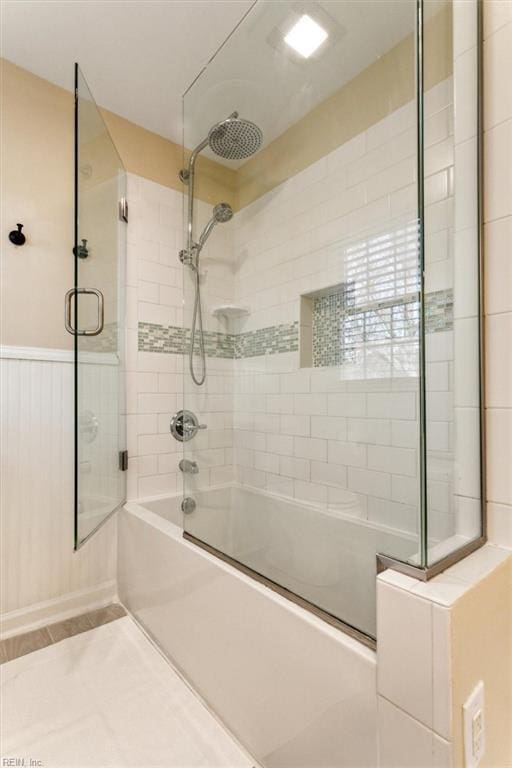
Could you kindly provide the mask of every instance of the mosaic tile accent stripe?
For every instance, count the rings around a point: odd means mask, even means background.
[[[313,367],[326,367],[339,365],[351,360],[356,349],[368,345],[417,338],[419,331],[419,299],[417,293],[405,295],[399,299],[394,298],[363,305],[354,305],[352,292],[349,285],[332,294],[313,297],[313,316],[312,355]],[[453,290],[443,290],[427,294],[425,302],[425,330],[426,334],[453,330]]]
[[[339,365],[346,361],[350,350],[359,345],[391,339],[417,338],[418,332],[419,305],[417,294],[408,294],[398,301],[394,298],[364,306],[354,306],[349,285],[331,294],[313,298],[312,367],[326,367]],[[236,334],[206,331],[204,337],[206,355],[212,358],[237,359],[299,351],[299,322],[294,322]],[[138,350],[169,354],[187,354],[190,343],[190,330],[175,326],[166,326],[141,322],[138,326]],[[427,294],[425,305],[426,333],[453,330],[453,291],[447,290]],[[196,352],[200,346],[196,339]]]
[[[299,322],[293,322],[293,323],[267,327],[239,334],[235,338],[235,356],[237,359],[290,352],[296,352],[299,348]]]
[[[179,355],[188,353],[191,337],[190,330],[175,326],[165,326],[139,322],[138,327],[138,351],[144,351]],[[214,332],[204,332],[205,353],[210,357],[233,359],[235,355],[235,336],[231,334],[226,334]],[[196,338],[196,351],[199,352],[199,343]]]
[[[453,330],[453,291],[449,289],[426,294],[425,307],[425,327],[426,333],[432,333]]]
[[[298,321],[290,324],[279,325],[238,334],[228,334],[217,332],[206,331],[204,335],[205,352],[208,357],[234,359],[295,351],[299,349],[299,326]],[[141,322],[138,326],[138,350],[142,351],[172,354],[185,354],[189,351],[190,339],[190,330],[175,326],[165,326]],[[200,348],[196,339],[196,352]]]
[[[185,329],[174,326],[165,326],[156,324],[139,322],[138,327],[138,350],[141,351],[172,354],[184,354],[188,348]]]
[[[205,353],[207,357],[229,359],[235,358],[236,338],[236,334],[227,334],[219,332],[204,331],[204,338]],[[186,343],[186,349],[188,353],[190,341],[190,332],[187,328],[185,333]],[[197,354],[199,351],[199,337],[196,336],[195,350]]]

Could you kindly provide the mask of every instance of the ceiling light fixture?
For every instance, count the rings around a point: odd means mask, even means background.
[[[309,58],[328,37],[327,31],[316,22],[308,15],[304,13],[284,38],[284,42],[298,53],[305,58]]]

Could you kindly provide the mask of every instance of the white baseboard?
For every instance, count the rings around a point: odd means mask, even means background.
[[[55,598],[12,611],[4,613],[0,616],[0,639],[2,639],[27,632],[52,623],[57,622],[106,605],[117,600],[117,584],[115,580],[110,580],[93,587],[66,594]]]

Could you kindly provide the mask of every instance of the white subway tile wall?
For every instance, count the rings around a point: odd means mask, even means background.
[[[130,218],[128,228],[128,268],[127,272],[128,294],[128,318],[127,359],[127,440],[130,459],[128,473],[128,499],[175,492],[177,488],[177,475],[173,465],[173,454],[177,456],[177,445],[168,432],[170,419],[182,397],[181,356],[138,351],[138,330],[139,322],[181,326],[183,301],[180,264],[170,261],[167,247],[169,239],[175,244],[181,240],[181,194],[129,173],[127,195],[130,202]],[[165,231],[159,227],[161,217],[166,219]]]
[[[300,367],[308,358],[297,352],[240,359],[234,362],[235,476],[238,482],[278,492],[277,475],[291,480],[280,488],[288,496],[364,518],[380,525],[414,533],[417,529],[419,487],[417,347],[391,351],[392,360],[411,360],[411,370],[372,380],[383,361],[366,354],[365,367],[356,368],[349,381],[343,367]],[[234,221],[235,302],[250,308],[250,315],[232,324],[232,331],[239,333],[275,324],[300,322],[302,334],[311,327],[311,309],[300,297],[341,285],[351,277],[347,243],[352,243],[352,254],[362,254],[360,240],[393,233],[415,220],[416,204],[415,111],[412,102],[306,169],[236,214]],[[451,79],[427,93],[428,253],[428,291],[445,291],[453,287],[453,262],[449,228],[453,227],[453,96]],[[437,467],[429,482],[434,518],[431,537],[438,540],[455,532],[455,510],[452,502],[453,472],[453,418],[452,401],[453,331],[441,330],[430,335],[429,377],[432,414],[429,424],[431,458]],[[411,275],[417,280],[416,257],[411,251]],[[262,430],[259,417],[263,410],[268,417]]]
[[[202,255],[203,314],[207,331],[238,340],[231,357],[207,357],[208,376],[205,387],[195,388],[186,374],[183,387],[181,355],[137,350],[136,333],[129,336],[134,372],[154,374],[129,381],[129,403],[132,464],[130,491],[136,496],[173,492],[181,487],[172,456],[182,448],[169,437],[169,417],[184,402],[209,427],[186,448],[192,459],[201,460],[200,475],[194,477],[190,487],[235,481],[339,510],[339,489],[344,489],[343,509],[383,525],[411,533],[417,530],[419,485],[417,351],[415,346],[394,347],[389,355],[401,364],[386,377],[368,378],[384,358],[368,349],[358,378],[339,367],[304,367],[305,357],[297,350],[282,352],[270,329],[300,327],[300,334],[311,331],[310,320],[301,316],[301,297],[347,281],[346,244],[366,236],[371,221],[371,238],[415,220],[415,111],[412,102],[242,210],[229,223],[218,228]],[[465,387],[461,372],[475,366],[475,296],[467,298],[474,268],[472,232],[465,225],[468,213],[462,201],[454,213],[454,143],[468,144],[469,119],[453,121],[453,81],[448,79],[425,94],[427,155],[426,266],[427,290],[444,298],[454,287],[454,331],[444,321],[427,336],[429,534],[433,542],[455,535],[474,536],[477,467],[466,440],[475,445],[477,387]],[[138,301],[129,314],[135,332],[139,323],[170,328],[189,327],[193,300],[192,278],[178,263],[182,226],[182,195],[132,176],[130,195],[139,217],[130,231],[130,301]],[[227,302],[249,308],[249,314],[239,320],[213,316],[212,309]],[[144,217],[150,222],[169,218],[164,232],[156,226],[153,245],[143,240],[148,231]],[[500,221],[488,234],[505,254],[504,226]],[[467,450],[470,470],[455,477],[456,455]],[[210,207],[198,202],[197,227],[209,219]],[[265,354],[261,354],[254,334],[266,328]],[[499,280],[492,289],[501,307],[507,300]],[[457,164],[457,188],[464,188],[464,158]],[[434,315],[452,307],[434,302]],[[473,204],[469,189],[466,206]]]
[[[208,429],[199,433],[186,453],[200,463],[201,473],[193,482],[201,487],[228,482],[232,479],[233,385],[233,359],[208,358],[208,375],[205,387],[194,387],[189,376],[183,377],[184,359],[182,353],[186,347],[181,328],[190,328],[193,297],[189,272],[184,272],[178,257],[183,238],[183,197],[180,193],[129,173],[128,186],[130,217],[128,229],[128,282],[127,395],[129,467],[128,476],[128,499],[174,494],[182,491],[182,480],[178,465],[184,447],[170,435],[170,420],[176,411],[184,407],[195,411]],[[205,328],[210,334],[226,332],[223,320],[211,316],[213,306],[229,303],[233,298],[233,270],[230,263],[230,238],[226,224],[218,228],[202,254],[203,310]],[[197,202],[196,227],[201,228],[211,216],[211,208],[203,202]],[[146,351],[158,347],[158,342],[145,341],[153,328],[165,342],[160,351]]]

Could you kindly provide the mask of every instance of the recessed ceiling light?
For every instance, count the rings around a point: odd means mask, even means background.
[[[328,33],[308,15],[304,13],[301,17],[284,38],[284,42],[305,58],[309,58],[328,37]]]

